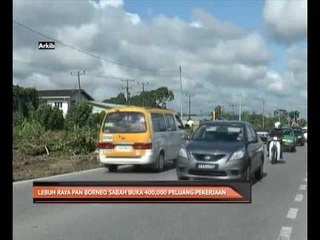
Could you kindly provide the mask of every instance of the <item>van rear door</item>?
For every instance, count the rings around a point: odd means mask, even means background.
[[[152,149],[151,135],[149,131],[150,127],[143,112],[136,112],[120,111],[121,110],[107,113],[102,126],[100,138],[100,149],[106,149],[105,153],[106,157],[142,157],[147,149]]]

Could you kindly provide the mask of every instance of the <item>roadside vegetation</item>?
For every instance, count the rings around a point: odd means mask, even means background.
[[[94,168],[100,166],[95,152],[98,138],[98,131],[105,113],[92,113],[92,108],[86,101],[80,101],[69,110],[65,118],[61,110],[50,106],[40,100],[36,89],[32,88],[23,88],[17,85],[13,85],[13,181],[43,177],[70,172]],[[130,104],[135,105],[155,107],[173,99],[174,97],[173,92],[164,87],[155,90],[147,91],[131,98]],[[104,102],[126,104],[126,100],[124,94],[120,94],[116,97],[104,100]]]
[[[92,113],[92,108],[85,102],[80,102],[70,109],[65,119],[61,110],[40,102],[37,93],[36,89],[24,89],[18,86],[13,86],[13,181],[31,178],[42,177],[85,169],[92,168],[99,166],[94,153],[96,149],[99,127],[104,116],[104,112],[98,113]]]
[[[93,168],[100,166],[95,152],[98,138],[98,131],[105,113],[92,113],[92,108],[86,101],[81,101],[74,105],[68,112],[65,119],[61,110],[50,106],[40,100],[36,89],[32,88],[23,88],[13,84],[13,158],[12,162],[13,166],[13,181],[42,177]],[[303,119],[299,119],[299,112],[295,111],[276,110],[273,116],[264,117],[264,129],[262,126],[262,115],[243,111],[242,120],[250,122],[258,130],[267,130],[273,127],[275,121],[280,120],[284,125],[296,122],[301,126],[305,126],[307,122]],[[130,104],[138,106],[148,106],[152,107],[159,106],[165,107],[166,103],[174,99],[173,92],[164,87],[154,90],[146,91],[136,96],[130,97]],[[217,119],[232,120],[237,120],[237,115],[222,111],[222,107],[218,105],[215,109]],[[104,100],[104,102],[122,104],[126,104],[126,97],[121,93],[115,97]],[[191,128],[187,129],[189,136],[196,130],[197,124]],[[206,118],[211,120],[211,115]]]

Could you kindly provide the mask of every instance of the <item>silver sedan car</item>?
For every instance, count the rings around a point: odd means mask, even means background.
[[[198,128],[191,138],[189,138],[181,148],[179,154],[177,161],[177,175],[179,180],[200,179],[235,180],[250,180],[254,177],[260,180],[263,176],[264,154],[264,144],[258,136],[256,132],[250,124],[246,122],[234,121],[211,121],[203,124]]]

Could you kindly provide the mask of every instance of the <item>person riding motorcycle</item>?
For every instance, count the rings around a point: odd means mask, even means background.
[[[275,126],[274,129],[272,129],[269,135],[270,137],[267,143],[267,156],[269,156],[269,149],[270,141],[271,143],[273,137],[277,137],[280,142],[280,159],[284,158],[283,157],[283,153],[282,138],[282,127],[280,122],[277,122],[273,125]]]

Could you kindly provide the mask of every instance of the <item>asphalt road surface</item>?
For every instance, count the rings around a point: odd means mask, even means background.
[[[247,204],[32,204],[32,180],[13,184],[13,239],[18,240],[167,240],[189,239],[204,240],[300,240],[307,240],[307,158],[306,147],[297,147],[296,153],[284,153],[284,161],[272,166],[269,161],[265,162],[265,177],[260,181],[255,183],[252,187],[252,204]],[[47,180],[71,181],[116,180],[177,180],[175,169],[169,165],[163,173],[150,173],[147,169],[135,170],[130,167],[121,168],[119,173],[108,173],[104,168],[43,179]]]

